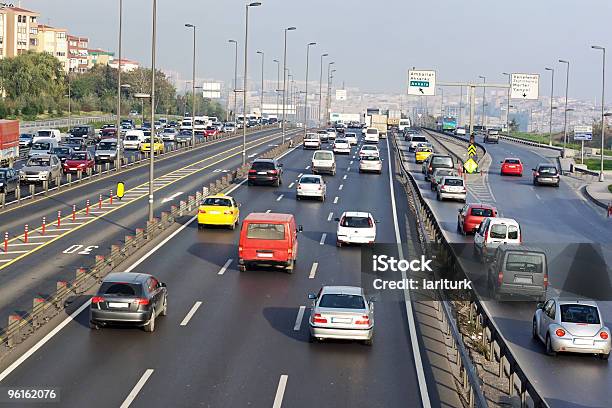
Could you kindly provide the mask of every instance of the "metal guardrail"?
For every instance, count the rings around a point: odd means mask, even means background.
[[[489,359],[497,358],[499,365],[499,378],[506,377],[508,381],[508,394],[512,396],[516,393],[520,397],[521,407],[549,408],[548,404],[535,388],[519,365],[517,360],[507,344],[496,324],[490,317],[474,290],[468,291],[470,304],[470,320],[476,319],[477,330],[482,330],[482,341],[489,351]],[[407,189],[413,195],[417,218],[421,227],[421,234],[423,239],[438,243],[441,250],[438,256],[442,256],[451,263],[453,269],[462,273],[466,276],[464,268],[453,248],[444,236],[442,228],[424,197],[415,179],[401,158],[401,154],[398,154],[401,171]],[[463,374],[464,384],[469,381],[469,393],[468,402],[472,407],[474,403],[479,408],[488,406],[481,387],[481,381],[476,372],[457,327],[449,304],[443,300],[442,305],[448,328],[457,346],[457,353],[461,360],[456,363],[461,364]],[[392,136],[394,149],[399,153],[397,142]]]
[[[545,148],[558,151],[563,151],[563,147],[553,146],[549,145],[531,141],[524,139],[513,137],[506,135],[500,135],[500,138],[503,139],[517,143],[533,146],[543,148]]]
[[[62,118],[25,122],[20,122],[20,132],[25,132],[48,128],[60,128],[78,125],[82,125],[97,122],[112,122],[116,121],[116,115],[102,115],[100,116],[77,116],[69,118]]]

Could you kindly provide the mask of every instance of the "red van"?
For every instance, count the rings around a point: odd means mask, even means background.
[[[238,251],[240,271],[245,272],[249,266],[260,265],[280,266],[286,268],[288,273],[292,273],[294,268],[297,257],[298,246],[297,233],[302,231],[302,226],[297,226],[293,214],[273,213],[251,213],[244,220],[241,227]]]

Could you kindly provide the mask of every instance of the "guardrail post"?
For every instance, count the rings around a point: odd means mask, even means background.
[[[73,288],[75,293],[78,294],[84,293],[85,290],[81,287],[83,283],[86,279],[87,277],[87,273],[85,268],[77,268],[76,271],[76,278],[74,282],[75,286]]]
[[[512,370],[512,366],[510,366],[510,372],[508,382],[508,392],[509,396],[512,396],[514,393],[514,377],[515,375],[513,371]]]
[[[94,170],[90,167],[88,167],[86,171],[87,173],[87,177],[91,177],[92,175],[92,170]]]
[[[108,162],[106,162],[104,168],[105,166],[105,172],[108,172],[110,168],[110,163]]]
[[[21,323],[22,317],[18,314],[10,314],[8,317],[8,323],[6,332],[7,336],[7,346],[10,348],[14,347],[16,338],[18,334],[17,329]]]
[[[186,202],[182,200],[180,202],[179,213],[179,217],[182,217],[184,214],[185,209],[186,211]]]
[[[136,247],[138,247],[144,239],[144,229],[140,228],[136,228],[135,233],[135,238],[134,243]]]
[[[61,179],[62,179],[61,175],[58,175],[55,179],[55,184],[58,190],[60,189],[62,182],[61,184]]]
[[[32,313],[32,324],[33,328],[35,328],[39,327],[41,322],[39,320],[39,310],[41,307],[44,309],[45,298],[41,297],[42,296],[38,296],[33,298]]]
[[[71,185],[72,183],[72,173],[67,173],[67,181],[68,185]]]
[[[19,184],[18,184],[16,189],[15,192],[17,202],[19,203],[21,199],[21,188]]]
[[[56,294],[53,298],[54,302],[53,301],[54,305],[57,309],[60,309],[65,299],[68,295],[68,282],[66,281],[57,281],[56,284]]]
[[[191,195],[188,198],[188,211],[190,211],[191,213],[194,203],[195,205],[195,197]]]
[[[101,174],[102,170],[102,166],[99,164],[97,164],[96,167],[96,172],[99,176]]]
[[[29,184],[29,188],[30,196],[31,199],[34,199],[35,189],[35,185],[33,184]]]
[[[80,170],[77,170],[77,178],[79,182],[82,180],[82,170],[78,169]]]
[[[506,360],[507,360],[505,356],[502,352],[500,347],[500,353],[499,366],[498,377],[502,379],[505,373],[505,368],[504,368]]]
[[[6,197],[6,193],[0,193],[0,204],[3,209],[5,207]]]

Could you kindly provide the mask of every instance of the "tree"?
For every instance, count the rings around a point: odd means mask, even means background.
[[[27,52],[16,57],[0,60],[0,79],[2,86],[8,98],[15,100],[27,101],[32,97],[46,96],[44,97],[59,98],[64,90],[64,73],[60,61],[50,54],[44,53]]]

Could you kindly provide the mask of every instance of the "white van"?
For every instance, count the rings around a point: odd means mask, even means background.
[[[495,217],[484,219],[476,231],[474,238],[474,255],[480,258],[483,263],[493,258],[495,251],[500,244],[515,244],[517,245],[522,243],[522,236],[520,226],[516,220],[509,218],[500,218]]]
[[[378,128],[370,127],[366,129],[364,140],[365,143],[378,143],[380,137]]]
[[[141,130],[128,130],[124,138],[123,142],[123,146],[125,150],[139,150],[142,143],[144,142],[145,138],[144,132]]]
[[[411,123],[410,119],[400,119],[399,123],[398,128],[400,132],[404,131],[405,128],[407,128],[411,127]]]
[[[315,174],[322,172],[330,173],[332,176],[336,174],[336,166],[334,153],[332,151],[324,150],[318,150],[314,152],[312,159],[311,168],[312,173]]]
[[[53,138],[35,137],[31,147],[28,153],[28,157],[32,157],[38,155],[49,155],[54,148],[59,146],[59,143]]]
[[[34,143],[40,138],[50,138],[55,140],[59,144],[61,141],[61,134],[59,130],[57,129],[41,129],[36,132],[36,133],[33,139],[33,143]]]

